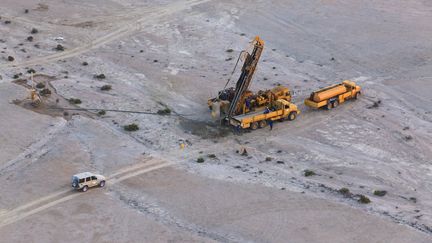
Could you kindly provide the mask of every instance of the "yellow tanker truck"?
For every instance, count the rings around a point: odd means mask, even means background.
[[[344,102],[349,99],[356,99],[361,92],[361,88],[353,82],[345,79],[342,83],[334,85],[312,92],[309,98],[304,101],[305,105],[313,108],[317,108],[326,107],[327,109],[331,109],[336,107],[340,104]]]

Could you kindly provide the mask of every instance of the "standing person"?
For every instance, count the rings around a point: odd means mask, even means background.
[[[268,124],[270,128],[271,131],[273,127],[273,122],[270,118],[268,121]],[[263,114],[267,114],[270,113],[270,109],[267,107],[266,107]]]

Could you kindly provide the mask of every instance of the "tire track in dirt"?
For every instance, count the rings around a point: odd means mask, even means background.
[[[211,0],[193,0],[186,2],[179,2],[155,8],[150,14],[146,13],[143,17],[124,23],[123,26],[98,38],[97,38],[90,42],[81,46],[50,55],[19,63],[9,63],[0,65],[0,68],[18,68],[31,66],[50,63],[59,60],[73,57],[84,53],[88,51],[102,46],[116,40],[130,35],[142,29],[145,25],[159,20],[164,17],[174,14],[174,13],[183,11],[197,5],[210,1]]]
[[[0,228],[16,222],[35,214],[64,202],[72,199],[81,195],[85,195],[85,193],[80,193],[70,189],[66,189],[35,200],[20,206],[9,211],[5,210],[1,211],[0,218]],[[107,177],[107,186],[110,186],[133,177],[156,170],[172,165],[172,163],[153,158],[150,158],[144,162],[126,167],[118,171]]]

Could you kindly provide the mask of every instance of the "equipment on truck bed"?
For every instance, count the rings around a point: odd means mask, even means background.
[[[300,112],[297,107],[297,106],[283,99],[279,99],[274,101],[270,107],[263,110],[248,113],[232,117],[229,121],[231,125],[236,127],[245,129],[249,128],[253,130],[267,126],[269,122],[273,121],[294,120]]]
[[[342,83],[334,85],[312,92],[309,98],[304,101],[305,105],[313,108],[317,108],[326,107],[327,109],[331,109],[336,107],[340,104],[344,102],[348,99],[356,99],[361,92],[361,88],[353,82],[345,79]]]

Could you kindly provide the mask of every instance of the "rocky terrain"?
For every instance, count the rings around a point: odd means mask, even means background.
[[[0,9],[0,242],[214,242],[430,242],[432,238],[432,98],[432,3],[424,0],[404,1],[307,0],[303,1],[245,1],[177,0],[173,1],[119,0],[64,1],[46,0],[2,0]],[[303,111],[295,121],[276,123],[271,131],[267,128],[239,134],[213,121],[207,106],[207,99],[214,97],[230,77],[239,54],[257,34],[265,41],[265,48],[252,84],[252,90],[268,89],[280,83],[292,89],[293,101]],[[333,110],[310,110],[302,102],[312,91],[346,79],[354,80],[363,90],[362,96]],[[98,172],[108,177],[107,186],[84,193],[71,191],[70,176],[83,171]],[[51,91],[35,109],[28,101],[32,72],[35,85],[39,83]],[[139,126],[137,131],[126,131],[124,127],[131,124]],[[238,69],[231,77],[233,86],[239,74]]]

